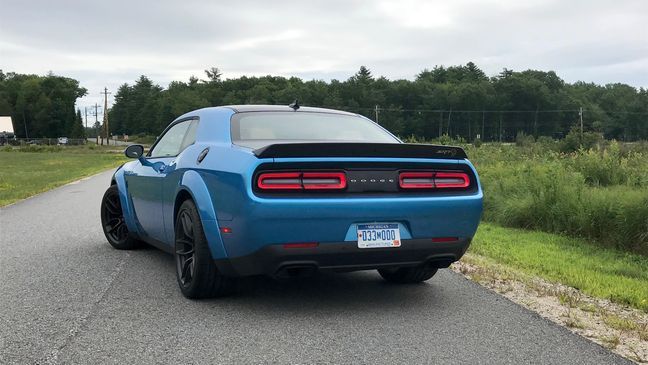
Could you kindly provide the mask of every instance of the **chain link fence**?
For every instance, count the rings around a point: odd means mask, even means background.
[[[53,145],[70,146],[85,145],[88,141],[85,139],[79,138],[75,139],[69,138],[16,138],[7,137],[3,138],[0,138],[0,145],[22,146],[33,145],[38,145],[55,146]]]

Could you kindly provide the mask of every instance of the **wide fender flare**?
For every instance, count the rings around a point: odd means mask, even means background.
[[[220,228],[218,224],[216,212],[211,195],[208,188],[200,174],[193,170],[189,170],[185,172],[180,180],[175,196],[176,198],[183,190],[188,192],[192,197],[200,216],[206,238],[213,258],[216,259],[223,259],[228,257],[220,232]]]
[[[141,231],[139,228],[131,200],[130,199],[127,190],[127,185],[125,177],[125,171],[122,164],[115,172],[112,179],[117,186],[125,222],[129,232],[130,233],[138,237]]]

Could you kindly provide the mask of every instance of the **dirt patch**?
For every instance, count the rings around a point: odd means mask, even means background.
[[[453,264],[451,269],[527,308],[550,320],[567,328],[571,331],[589,339],[624,357],[640,364],[648,364],[648,314],[639,310],[613,303],[608,300],[591,297],[571,287],[556,283],[552,283],[511,269],[482,256],[467,254],[461,261]]]

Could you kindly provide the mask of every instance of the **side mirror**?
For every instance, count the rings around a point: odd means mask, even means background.
[[[131,158],[140,158],[144,153],[144,148],[142,145],[136,144],[132,144],[134,145],[129,145],[125,150],[124,152],[126,157]]]

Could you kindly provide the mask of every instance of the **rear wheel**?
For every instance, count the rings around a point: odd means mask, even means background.
[[[438,269],[435,267],[431,267],[428,265],[422,265],[414,267],[380,269],[378,271],[379,273],[386,281],[394,283],[419,283],[430,279],[435,275]]]
[[[177,214],[175,228],[175,256],[177,280],[183,295],[188,298],[194,299],[218,297],[228,295],[234,291],[236,279],[221,275],[218,271],[211,255],[196,206],[191,200],[186,200],[180,207]]]
[[[142,245],[141,241],[133,238],[129,232],[125,222],[117,185],[111,185],[106,191],[102,200],[100,213],[101,217],[103,231],[108,241],[114,248],[122,250],[128,250],[136,248]]]

